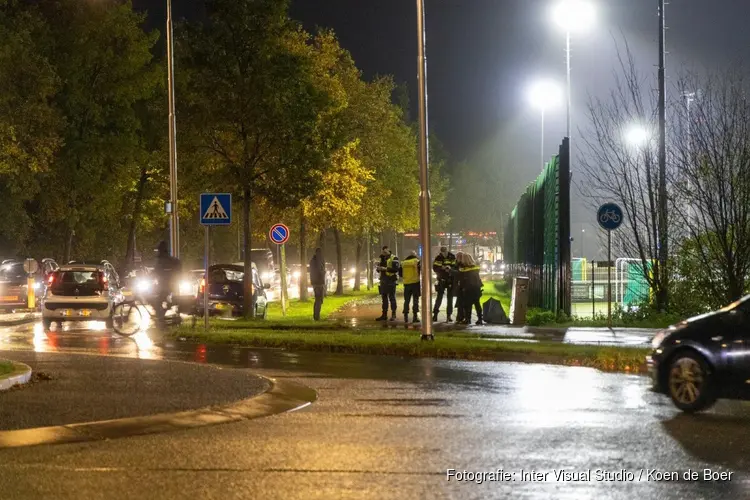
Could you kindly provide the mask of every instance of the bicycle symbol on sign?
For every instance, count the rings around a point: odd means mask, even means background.
[[[615,223],[619,223],[621,219],[620,215],[616,213],[616,211],[612,209],[606,211],[601,213],[599,219],[601,223],[605,223],[611,221]]]

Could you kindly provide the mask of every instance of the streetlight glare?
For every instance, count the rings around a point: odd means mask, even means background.
[[[632,125],[625,131],[625,138],[627,143],[633,146],[644,146],[648,142],[651,137],[650,131],[645,127],[641,125]]]
[[[529,100],[533,106],[539,109],[544,110],[560,105],[562,101],[562,90],[554,81],[540,81],[533,85],[529,91]]]
[[[596,15],[594,7],[591,2],[584,0],[563,0],[554,7],[553,14],[554,20],[560,27],[568,32],[580,32],[588,30],[594,24]]]

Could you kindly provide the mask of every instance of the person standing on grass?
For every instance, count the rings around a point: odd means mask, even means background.
[[[381,251],[379,264],[376,270],[380,273],[379,284],[379,290],[382,300],[382,315],[375,320],[378,321],[386,321],[388,318],[388,309],[389,303],[391,310],[391,321],[395,321],[397,305],[395,295],[400,265],[398,257],[394,255],[390,251],[388,246],[383,246]]]
[[[409,303],[413,297],[413,304],[412,308],[413,314],[413,323],[420,323],[419,315],[419,299],[421,295],[420,276],[421,268],[421,264],[416,251],[411,251],[409,255],[401,262],[401,266],[399,270],[399,275],[403,278],[404,288],[404,309],[403,311],[405,323],[409,323]]]
[[[433,310],[433,322],[438,321],[438,315],[444,295],[447,295],[447,304],[446,308],[447,322],[452,322],[454,294],[453,278],[450,272],[445,270],[445,268],[456,269],[456,256],[448,251],[447,247],[444,246],[440,248],[440,252],[436,257],[433,264],[433,270],[437,276],[436,290],[437,294]]]
[[[321,248],[316,248],[314,255],[310,261],[309,266],[309,273],[311,286],[313,287],[315,299],[313,314],[313,318],[315,321],[319,321],[322,306],[325,294],[326,282],[326,277],[325,262],[323,257]]]
[[[480,267],[470,254],[464,254],[459,264],[459,273],[460,277],[463,313],[461,315],[464,324],[470,324],[472,315],[472,306],[474,306],[478,317],[476,325],[483,325],[483,313],[480,300],[482,294],[483,286],[480,275]]]

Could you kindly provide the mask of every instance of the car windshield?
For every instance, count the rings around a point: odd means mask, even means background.
[[[99,272],[97,271],[66,271],[62,273],[60,281],[62,285],[75,284],[79,285],[86,284],[98,284]]]
[[[19,279],[24,278],[26,274],[21,263],[11,263],[3,265],[0,269],[0,281],[10,281]]]
[[[231,269],[214,269],[211,273],[211,283],[242,282],[244,277],[244,272]]]

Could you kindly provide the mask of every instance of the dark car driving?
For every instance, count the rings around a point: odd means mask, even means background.
[[[653,352],[647,359],[655,390],[670,396],[675,406],[686,412],[695,412],[709,408],[718,398],[750,399],[750,295],[741,299],[717,311],[688,319],[659,332],[652,340]]]
[[[219,264],[208,267],[208,280],[202,279],[197,296],[197,309],[199,314],[203,316],[204,302],[204,294],[206,287],[208,290],[208,309],[209,315],[217,315],[230,314],[235,317],[243,314],[243,289],[244,267],[232,264]],[[271,285],[263,285],[254,262],[252,266],[255,313],[257,317],[265,318],[267,313],[267,299],[265,291]]]
[[[24,269],[24,262],[20,260],[9,259],[3,261],[0,265],[0,310],[8,310],[28,307],[28,275]],[[36,297],[35,301],[38,306],[39,299],[44,293],[47,278],[53,272],[59,268],[56,262],[52,259],[47,258],[42,260],[41,264],[33,275],[34,281],[34,289]]]

